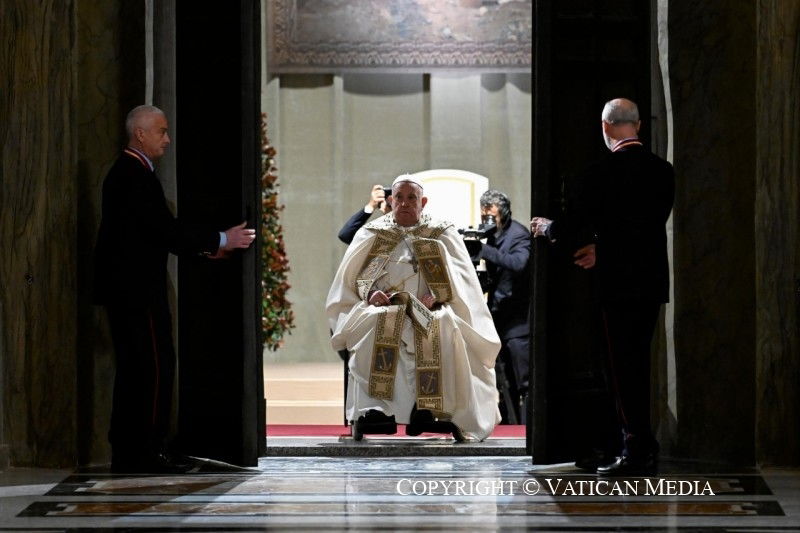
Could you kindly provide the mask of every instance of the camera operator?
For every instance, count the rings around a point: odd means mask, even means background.
[[[514,388],[513,395],[518,411],[517,419],[525,424],[525,404],[528,387],[529,333],[529,276],[530,232],[525,226],[511,219],[511,203],[507,195],[497,190],[489,189],[480,197],[481,214],[494,216],[496,230],[488,235],[486,243],[481,245],[477,257],[485,260],[488,273],[488,303],[502,346],[499,356],[507,368],[513,368]]]

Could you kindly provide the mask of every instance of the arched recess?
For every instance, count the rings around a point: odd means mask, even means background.
[[[487,177],[469,171],[453,169],[432,169],[412,174],[422,181],[428,202],[426,206],[426,212],[436,218],[450,221],[458,228],[477,227],[480,222],[480,195],[488,189],[489,181]]]

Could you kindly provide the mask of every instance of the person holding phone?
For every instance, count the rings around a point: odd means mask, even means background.
[[[390,203],[387,199],[391,194],[391,188],[376,184],[372,187],[369,200],[364,208],[355,213],[344,225],[338,233],[338,238],[346,244],[350,244],[358,230],[366,224],[376,209],[382,214],[388,213],[391,209]]]

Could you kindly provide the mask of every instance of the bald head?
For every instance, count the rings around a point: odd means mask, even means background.
[[[159,159],[163,154],[170,141],[167,131],[168,126],[166,117],[162,110],[152,105],[142,105],[134,108],[128,113],[125,124],[128,137],[128,145],[140,151],[153,161]]]
[[[633,101],[623,98],[618,98],[610,101],[605,104],[602,114],[602,120],[611,124],[630,123],[635,123],[640,121],[638,107]]]
[[[141,105],[132,109],[127,115],[125,125],[126,130],[129,140],[135,139],[135,132],[136,128],[148,129],[149,127],[156,116],[164,117],[166,115],[158,107],[150,105]]]
[[[618,140],[629,138],[634,138],[638,136],[638,132],[641,124],[638,108],[635,102],[624,98],[619,98],[608,101],[605,105],[602,112],[602,118],[603,134],[606,145],[610,150]]]

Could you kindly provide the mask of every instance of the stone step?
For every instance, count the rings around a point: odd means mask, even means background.
[[[267,400],[267,424],[285,424],[322,425],[343,424],[344,410],[343,401],[327,401],[319,400],[311,402],[283,400]]]
[[[342,456],[365,457],[451,456],[526,456],[525,438],[489,438],[482,442],[456,443],[450,436],[432,437],[401,437],[368,435],[361,441],[355,441],[350,437],[267,437],[267,456],[316,456],[335,457]]]
[[[306,378],[265,379],[265,394],[268,400],[342,400],[344,393],[344,387],[343,376],[334,379]]]
[[[344,408],[344,395],[343,366],[341,362],[324,363],[269,364],[264,367],[264,386],[267,403],[267,424],[342,424]]]

